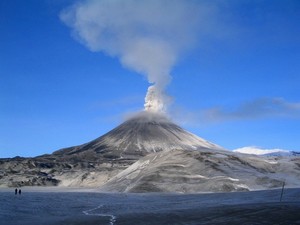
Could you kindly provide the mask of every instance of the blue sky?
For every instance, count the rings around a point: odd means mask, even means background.
[[[171,69],[172,81],[166,86],[166,92],[174,99],[169,112],[176,122],[188,130],[210,141],[229,149],[233,149],[246,146],[259,146],[263,148],[277,148],[300,151],[300,140],[299,136],[300,124],[300,2],[296,0],[280,0],[245,1],[213,1],[218,11],[214,22],[208,26],[216,26],[212,35],[202,35],[190,49],[179,55],[177,63]],[[0,0],[0,157],[33,156],[52,152],[58,149],[84,143],[96,138],[110,130],[120,123],[126,114],[143,109],[144,99],[149,83],[146,77],[122,65],[118,57],[112,57],[102,51],[91,51],[71,34],[73,30],[60,19],[60,13],[75,1],[26,0]]]

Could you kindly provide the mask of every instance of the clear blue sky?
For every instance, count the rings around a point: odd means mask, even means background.
[[[137,111],[143,108],[145,94],[149,85],[145,77],[122,66],[117,57],[111,57],[102,52],[92,52],[72,37],[70,28],[59,19],[59,13],[74,1],[26,0],[0,0],[0,157],[33,156],[49,153],[62,148],[85,143],[102,135],[113,128],[121,122],[124,114]],[[218,19],[222,20],[222,25],[219,31],[220,37],[205,37],[184,54],[172,69],[172,80],[167,87],[167,93],[174,98],[170,113],[178,123],[188,130],[210,141],[229,149],[233,149],[246,146],[259,146],[263,148],[277,148],[300,151],[300,0],[271,0],[245,1],[229,1],[221,7]]]

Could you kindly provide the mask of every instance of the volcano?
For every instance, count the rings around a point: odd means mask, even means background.
[[[140,113],[129,119],[109,132],[98,138],[82,145],[61,149],[50,154],[43,155],[32,158],[16,158],[0,161],[0,170],[2,166],[7,171],[12,171],[11,175],[0,177],[1,182],[9,186],[47,186],[51,185],[85,187],[99,187],[140,159],[152,153],[163,152],[168,152],[175,149],[187,151],[192,150],[212,150],[210,151],[223,150],[220,146],[211,143],[185,130],[174,123],[164,115],[145,111]]]
[[[165,116],[161,114],[146,112],[142,112],[128,120],[106,134],[92,141],[82,145],[64,149],[54,152],[54,155],[60,155],[58,156],[68,155],[70,156],[80,154],[82,157],[92,155],[96,155],[102,158],[115,160],[120,159],[135,160],[154,152],[167,151],[175,149],[180,150],[214,149],[222,149],[221,147],[205,140],[185,130],[171,121]]]
[[[0,186],[53,186],[76,187],[96,187],[103,191],[122,192],[180,192],[185,193],[242,191],[275,188],[281,187],[284,180],[287,187],[296,187],[300,185],[300,156],[290,157],[269,156],[261,157],[228,151],[189,132],[174,123],[164,115],[148,112],[142,112],[129,119],[109,132],[98,138],[82,145],[61,149],[53,153],[32,158],[24,158],[0,159]]]

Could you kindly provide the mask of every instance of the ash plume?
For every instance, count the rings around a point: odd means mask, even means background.
[[[149,112],[155,112],[166,113],[167,109],[167,107],[171,101],[171,98],[163,93],[160,89],[153,85],[148,88],[148,90],[145,99],[144,109]]]
[[[63,22],[72,28],[74,37],[80,42],[88,47],[91,51],[98,52],[103,52],[112,57],[118,57],[123,66],[146,76],[148,81],[153,85],[149,87],[145,100],[145,109],[154,112],[163,112],[165,111],[170,99],[165,93],[166,86],[171,80],[171,72],[172,68],[178,60],[180,55],[195,44],[197,30],[201,29],[202,34],[209,33],[210,27],[207,22],[212,20],[214,11],[212,6],[205,1],[179,0],[153,0],[149,1],[129,0],[87,0],[80,1],[61,12],[60,17]]]

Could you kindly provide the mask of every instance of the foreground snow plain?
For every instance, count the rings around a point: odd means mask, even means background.
[[[280,202],[281,189],[262,191],[239,192],[229,193],[191,194],[179,194],[145,193],[141,194],[125,193],[107,193],[91,192],[87,189],[56,189],[58,192],[40,188],[40,191],[32,189],[23,189],[22,195],[14,195],[14,189],[1,189],[0,196],[0,224],[10,225],[49,224],[47,225],[58,224],[70,225],[81,224],[108,224],[112,225],[121,224],[127,225],[138,224],[188,224],[192,225],[201,224],[206,224],[210,225],[215,224],[280,224],[300,224],[300,189],[285,189],[283,195],[282,202]]]

